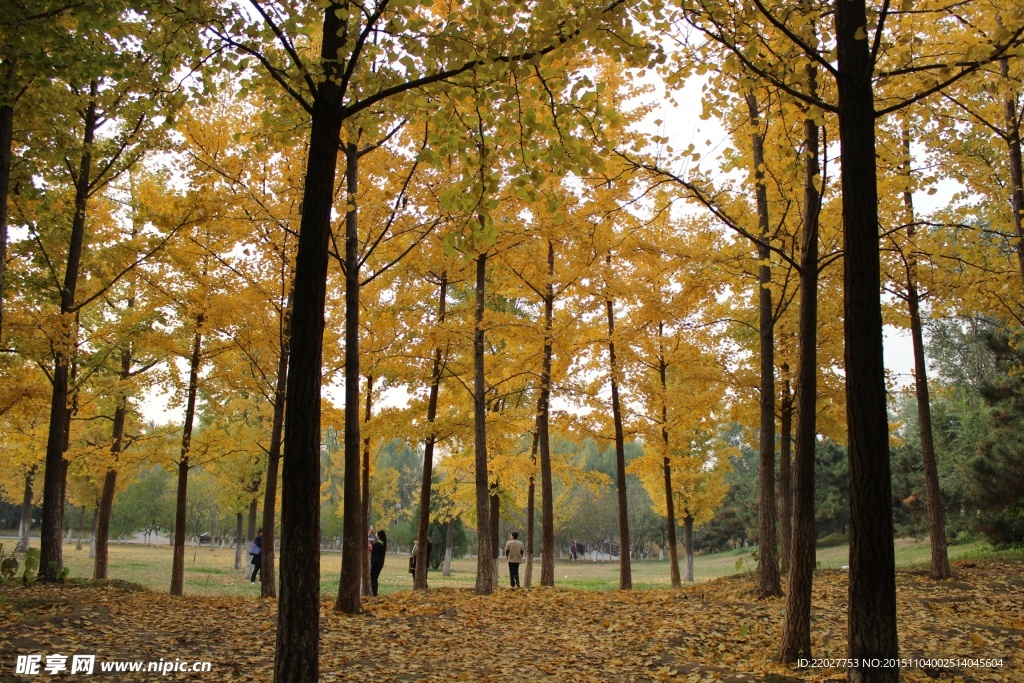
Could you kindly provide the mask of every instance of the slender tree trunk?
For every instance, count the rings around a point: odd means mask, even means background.
[[[454,519],[449,519],[446,532],[446,542],[444,563],[442,575],[448,578],[451,574],[451,564],[453,549],[453,535]]]
[[[16,545],[16,552],[21,551],[23,554],[30,546],[30,533],[33,505],[32,507],[33,493],[32,484],[37,469],[34,465],[29,471],[25,478],[25,483],[19,523],[19,531],[18,542]]]
[[[492,538],[490,526],[489,497],[490,490],[487,459],[485,383],[484,366],[484,320],[487,252],[478,254],[476,265],[474,352],[474,417],[475,487],[477,520],[478,562],[475,594],[488,595],[492,593],[497,579],[496,568],[493,556]],[[481,215],[480,222],[484,227],[484,219]]]
[[[848,656],[860,662],[899,658],[898,645],[889,440],[882,342],[881,288],[872,76],[873,69],[869,41],[859,36],[867,24],[865,0],[835,1],[838,68],[837,78],[841,148],[844,243],[844,311],[850,502],[850,551],[848,627]],[[899,668],[872,668],[861,666],[848,670],[851,683],[895,683],[899,678]]]
[[[751,123],[754,128],[753,147],[755,190],[759,227],[759,236],[762,241],[758,246],[759,270],[759,313],[760,359],[759,515],[758,540],[759,546],[755,594],[761,598],[781,595],[777,549],[775,482],[775,389],[774,366],[774,314],[770,285],[771,281],[770,250],[767,245],[770,230],[767,193],[764,181],[764,144],[760,126],[758,107],[754,94],[750,91],[746,96]]]
[[[99,519],[99,510],[98,507],[94,511],[92,525],[92,529],[90,539],[89,559],[95,559],[96,553],[96,541]]]
[[[443,368],[443,351],[440,345],[435,348],[428,399],[427,414],[427,423],[430,429],[425,442],[424,458],[420,494],[420,513],[417,536],[419,549],[414,577],[414,590],[426,590],[428,573],[427,558],[430,513],[433,458],[436,436],[433,430],[433,425],[436,418],[440,381]],[[444,323],[446,313],[447,279],[446,273],[442,273],[439,287],[438,326]]]
[[[5,301],[4,292],[6,277],[7,247],[7,205],[10,181],[10,174],[13,140],[13,105],[2,105],[0,109],[0,348],[2,348],[4,317],[4,305]]]
[[[628,590],[632,588],[628,516],[623,429],[621,409],[618,390],[617,371],[614,341],[614,313],[612,300],[608,298],[606,303],[609,337],[609,354],[611,393],[616,457],[616,482],[618,505],[618,523],[620,543],[620,590]],[[610,256],[608,260],[610,266]]]
[[[325,6],[321,53],[328,76],[319,84],[313,106],[295,270],[291,324],[294,332],[291,338],[287,384],[282,477],[280,589],[274,683],[316,683],[319,676],[320,548],[320,421],[324,317],[330,224],[342,117],[339,112],[342,101],[340,66],[336,57],[344,45],[341,20],[337,17],[338,4]]]
[[[350,209],[346,212],[345,229],[345,392],[343,539],[341,576],[335,610],[353,615],[361,611],[360,591],[363,568],[366,563],[366,534],[363,530],[364,523],[361,518],[360,465],[359,374],[359,267],[357,210],[355,206],[358,182],[358,155],[355,143],[351,141],[345,145],[346,171],[346,190]]]
[[[54,581],[63,568],[61,533],[63,526],[66,462],[64,456],[69,426],[68,400],[69,388],[69,367],[73,349],[72,332],[74,325],[71,318],[83,250],[90,183],[92,150],[97,122],[95,98],[98,85],[94,81],[91,86],[91,96],[84,120],[83,148],[76,183],[75,204],[65,276],[61,292],[61,329],[55,342],[54,364],[50,419],[45,460],[40,566],[40,575],[43,580]]]
[[[291,332],[291,314],[292,298],[290,294],[283,311],[280,329],[280,351],[275,392],[273,418],[270,442],[268,451],[267,475],[264,496],[263,525],[264,533],[261,548],[261,597],[277,597],[275,563],[275,529],[277,481],[281,452],[288,370],[288,360]]]
[[[84,521],[86,510],[85,504],[80,506],[78,517],[77,530],[76,550],[81,550],[84,531]]]
[[[196,326],[190,363],[190,370],[187,400],[178,468],[178,475],[172,568],[170,595],[183,595],[186,519],[187,483],[190,465],[189,459],[198,384],[198,374],[201,356],[202,328],[204,321],[204,314],[200,313],[197,317]]]
[[[787,377],[785,381],[780,416],[779,491],[780,540],[781,544],[781,572],[787,575],[790,569],[792,540],[792,506],[793,502],[792,491],[791,458],[793,403],[790,381]]]
[[[803,227],[800,269],[800,298],[796,400],[797,410],[796,452],[794,462],[793,527],[790,551],[790,580],[780,653],[783,662],[793,662],[802,657],[809,658],[811,654],[810,622],[813,573],[816,563],[815,547],[814,472],[816,437],[817,323],[818,256],[818,220],[820,209],[820,193],[814,179],[818,176],[819,130],[809,115],[804,120],[806,166],[805,170]],[[807,72],[810,93],[816,92],[816,69],[808,65]]]
[[[549,238],[547,256],[548,272],[544,298],[544,337],[537,422],[541,472],[542,540],[541,586],[555,586],[555,548],[553,518],[553,491],[551,467],[549,428],[550,416],[551,374],[553,349],[552,338],[553,317],[555,252],[553,243]]]
[[[532,582],[535,522],[535,504],[536,490],[535,475],[531,474],[528,487],[527,508],[526,556],[523,583],[526,588],[532,587]],[[537,436],[535,432],[532,439],[531,454],[531,461],[534,473],[536,471],[537,455]]]
[[[361,498],[361,517],[362,522],[361,537],[365,539],[369,539],[370,517],[371,512],[370,475],[370,438],[366,435],[363,439]],[[372,417],[372,397],[374,378],[372,374],[367,376],[367,384],[364,413],[364,423],[369,423]],[[369,595],[373,592],[370,583],[369,553],[366,553],[361,579],[362,583],[362,595]]]
[[[236,534],[235,543],[236,545],[234,563],[234,570],[241,570],[243,554],[245,546],[245,540],[243,534],[243,514],[240,512],[236,512]],[[266,544],[266,537],[262,543]]]
[[[489,507],[492,557],[495,566],[493,587],[497,589],[498,581],[498,571],[499,559],[502,547],[501,540],[499,536],[500,518],[500,498],[497,486],[491,488]]]
[[[946,579],[952,575],[948,558],[944,514],[938,475],[931,416],[930,402],[920,306],[920,297],[917,285],[917,261],[913,242],[915,215],[912,194],[909,184],[903,195],[908,221],[907,233],[909,252],[906,256],[907,299],[912,337],[915,370],[914,374],[923,467],[926,485],[927,502],[930,524],[930,576],[934,579]],[[911,179],[910,152],[911,141],[908,129],[903,130],[904,171],[908,184]]]
[[[133,350],[130,342],[121,350],[121,364],[119,376],[122,385],[118,390],[112,428],[111,445],[111,466],[106,473],[97,512],[98,520],[96,527],[96,552],[93,578],[97,580],[107,579],[108,557],[109,527],[114,497],[116,489],[117,467],[123,446],[123,439],[127,410],[127,398],[123,389],[123,385],[130,379]],[[134,309],[134,294],[128,300],[128,310]]]
[[[694,519],[687,511],[684,516],[684,542],[685,564],[685,581],[690,582],[694,582],[694,560],[693,537],[693,525]]]
[[[1020,125],[1017,109],[1017,97],[1018,93],[1014,92],[1004,100],[1004,112],[1006,123],[1006,140],[1008,148],[1010,177],[1011,183],[1011,205],[1017,241],[1016,247],[1022,278],[1024,278],[1024,170],[1022,170],[1022,155]],[[1004,57],[1000,62],[1000,71],[1004,79],[1009,79],[1009,59]]]
[[[659,321],[658,333],[659,337],[659,374],[662,390],[662,427],[661,431],[665,452],[663,463],[667,521],[667,532],[670,560],[670,573],[672,586],[677,589],[682,585],[679,568],[676,532],[676,525],[674,493],[671,476],[670,445],[668,428],[667,391],[667,365],[662,348],[662,341],[664,325],[664,321]]]

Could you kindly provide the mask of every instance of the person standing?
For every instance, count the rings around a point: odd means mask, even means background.
[[[262,529],[259,529],[255,538],[249,551],[253,568],[250,584],[255,584],[256,578],[261,573],[261,557],[262,535]]]
[[[524,544],[518,540],[518,532],[511,532],[511,539],[505,544],[505,553],[509,568],[511,587],[520,587],[519,566],[523,561],[524,553]]]
[[[378,596],[378,580],[384,566],[386,551],[386,534],[382,529],[376,533],[375,539],[371,546],[370,559],[370,579],[372,596]]]

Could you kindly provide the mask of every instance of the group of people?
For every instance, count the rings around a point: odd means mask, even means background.
[[[385,531],[371,529],[368,536],[368,550],[370,562],[370,581],[372,595],[376,597],[378,593],[378,581],[384,566],[387,549],[387,539]],[[505,554],[509,569],[511,587],[520,587],[519,566],[524,561],[525,545],[518,540],[519,532],[512,532],[510,540],[505,544]],[[262,549],[262,529],[259,529],[249,550],[251,569],[249,576],[251,585],[255,583],[261,571]],[[409,561],[409,574],[415,574],[418,544],[414,544]],[[427,554],[429,558],[432,544],[428,539]],[[572,547],[574,551],[577,544],[574,540]]]

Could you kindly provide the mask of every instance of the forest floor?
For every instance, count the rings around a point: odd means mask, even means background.
[[[673,590],[583,591],[567,588],[498,589],[493,596],[475,596],[469,589],[435,588],[429,591],[393,593],[365,601],[365,613],[354,616],[333,613],[331,600],[324,599],[320,616],[321,681],[723,681],[727,683],[847,680],[842,668],[786,667],[775,662],[785,604],[784,598],[754,600],[752,575],[739,574]],[[54,655],[96,655],[93,675],[61,673],[60,681],[114,680],[271,681],[276,627],[276,601],[232,596],[171,596],[121,581],[59,585],[0,585],[0,681],[48,680],[47,675],[19,676],[14,673],[17,655]],[[950,581],[934,582],[922,570],[898,572],[900,657],[950,661],[919,662],[902,670],[904,681],[1019,681],[1024,665],[1024,562],[964,562]],[[847,571],[832,569],[815,573],[812,625],[813,651],[821,659],[845,657]],[[112,661],[210,661],[212,669],[204,673],[100,673],[101,664]],[[986,658],[997,662],[956,661]]]

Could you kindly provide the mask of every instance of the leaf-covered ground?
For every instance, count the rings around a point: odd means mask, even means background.
[[[758,601],[751,597],[752,579],[745,575],[699,584],[675,591],[587,592],[565,589],[498,590],[494,596],[479,597],[466,590],[442,589],[421,593],[395,593],[367,603],[367,613],[355,617],[335,614],[325,599],[321,619],[321,680],[392,681],[539,681],[724,681],[845,680],[844,670],[786,667],[774,662],[785,599]],[[17,654],[96,654],[98,660],[205,660],[213,663],[210,673],[61,675],[60,680],[134,680],[271,681],[276,602],[251,598],[197,597],[178,598],[115,582],[102,585],[0,586],[0,681],[47,680],[46,674],[24,678],[13,674]],[[1002,667],[904,668],[903,680],[1024,681],[1024,564],[990,563],[958,568],[955,580],[935,583],[919,572],[898,574],[901,657],[1002,659]],[[813,634],[816,658],[845,656],[846,572],[820,570],[815,576]]]

